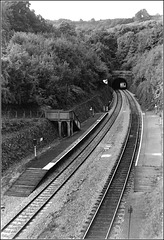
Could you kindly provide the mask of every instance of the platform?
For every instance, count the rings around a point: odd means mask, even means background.
[[[148,192],[155,188],[157,179],[161,176],[162,172],[162,171],[161,167],[153,166],[136,166],[135,169],[135,177],[134,188],[135,192]]]
[[[156,187],[159,179],[160,184],[163,170],[163,159],[162,155],[163,151],[162,146],[163,139],[162,124],[162,119],[152,111],[153,112],[146,112],[142,114],[143,120],[143,127],[142,143],[139,157],[136,163],[135,169],[134,184],[134,188],[131,189],[131,191],[126,198],[125,208],[124,212],[123,221],[121,226],[121,230],[119,234],[120,235],[115,238],[120,239],[128,239],[128,233],[130,233],[129,239],[141,239],[140,235],[143,229],[143,225],[144,221],[146,222],[150,221],[150,216],[146,216],[145,214],[148,210],[145,209],[145,198],[149,195],[150,204],[154,204],[150,201],[154,201],[150,197],[151,194]],[[133,211],[131,215],[131,221],[129,227],[129,209],[131,205]],[[149,210],[150,206],[147,206]]]
[[[142,144],[140,149],[140,153],[135,165],[134,191],[151,191],[152,187],[154,187],[158,176],[162,174],[163,159],[162,154],[162,140],[161,127],[162,123],[160,117],[153,112],[142,113],[143,130],[142,135]]]
[[[81,131],[77,132],[73,136],[62,139],[61,139],[60,143],[51,149],[47,150],[47,151],[36,158],[34,158],[27,164],[26,169],[20,176],[6,192],[5,195],[11,196],[22,197],[26,197],[30,195],[36,188],[39,183],[43,178],[49,169],[47,166],[52,165],[52,160],[54,164],[58,156],[60,156],[66,152],[71,145],[75,143],[78,139],[88,132],[91,127],[96,124],[99,120],[104,114],[102,113],[96,113],[95,116],[90,118],[82,124],[82,126]]]
[[[34,190],[38,184],[45,175],[47,172],[47,171],[41,168],[29,168],[24,172],[20,176],[12,186],[9,190],[6,191],[5,195],[19,197],[26,197],[30,195]]]

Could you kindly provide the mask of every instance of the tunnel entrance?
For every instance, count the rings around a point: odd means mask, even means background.
[[[123,78],[115,78],[115,79],[112,84],[112,88],[116,90],[117,89],[127,89],[128,85],[127,87],[127,81]]]

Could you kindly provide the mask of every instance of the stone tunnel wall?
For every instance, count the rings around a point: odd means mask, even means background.
[[[127,85],[128,90],[131,84],[132,84],[133,74],[131,71],[113,71],[112,74],[112,85],[114,81],[116,81],[117,78],[122,78],[126,80],[128,87]]]

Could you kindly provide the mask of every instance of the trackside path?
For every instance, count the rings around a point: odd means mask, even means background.
[[[160,176],[159,174],[159,170],[156,174],[154,181],[158,182],[162,177],[163,155],[162,157],[163,151],[162,144],[163,140],[162,131],[162,122],[160,117],[153,112],[143,112],[143,132],[142,143],[140,153],[137,164],[138,167],[149,168],[156,168],[160,170]],[[145,203],[145,199],[147,199],[147,194],[150,193],[153,200],[152,192],[154,188],[150,191],[140,191],[134,192],[133,188],[126,202],[124,220],[116,234],[116,238],[120,239],[128,239],[128,230],[129,232],[130,239],[142,239],[145,230],[143,226],[150,224],[151,227],[150,217],[151,213],[146,210]],[[129,228],[129,214],[128,210],[131,205],[133,209],[131,216],[130,229]],[[152,177],[149,170],[148,176],[150,179],[154,177],[152,174]],[[141,181],[143,185],[145,177],[144,175]],[[150,216],[148,221],[147,216]],[[153,229],[151,228],[152,233],[153,235]],[[157,224],[160,226],[160,222]],[[153,223],[153,218],[152,221]]]

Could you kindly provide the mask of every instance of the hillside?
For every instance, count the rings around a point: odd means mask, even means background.
[[[163,18],[164,17],[158,14],[154,15],[149,15],[145,9],[144,9],[140,11],[132,18],[120,18],[110,19],[101,20],[103,19],[97,20],[96,21],[93,17],[91,20],[87,21],[81,19],[78,21],[74,21],[67,19],[50,20],[46,20],[55,27],[59,27],[60,24],[64,21],[65,21],[71,24],[75,25],[76,29],[79,30],[97,30],[104,29],[109,30],[114,27],[126,24],[143,24],[143,22],[150,20],[161,21],[162,21]],[[141,14],[143,14],[143,17],[141,17]]]
[[[62,109],[71,109],[77,107],[79,116],[83,122],[88,118],[89,111],[88,110],[91,104],[97,108],[97,111],[101,111],[107,100],[111,99],[111,94],[102,92],[106,86],[102,81],[107,78],[110,85],[112,71],[119,70],[128,70],[132,71],[134,77],[130,89],[137,97],[142,109],[147,110],[154,110],[156,105],[159,114],[163,111],[163,77],[162,73],[163,65],[163,16],[151,16],[143,9],[137,13],[133,18],[117,19],[109,19],[96,21],[93,19],[86,21],[81,20],[76,22],[65,19],[61,19],[52,21],[44,19],[29,8],[30,4],[29,1],[21,2],[3,2],[2,4],[2,37],[1,74],[2,82],[1,86],[2,110],[2,168],[4,176],[6,171],[10,166],[20,163],[33,154],[33,146],[32,141],[34,137],[40,138],[44,135],[44,140],[38,144],[38,150],[49,146],[53,140],[58,140],[57,126],[41,118],[30,118],[14,119],[8,118],[4,115],[5,111],[14,111],[14,114],[20,111],[33,110],[37,110],[41,111],[47,108]],[[158,228],[157,235],[161,236],[161,228],[159,229],[155,212],[153,210],[156,205],[156,191],[146,199],[150,202],[149,220],[146,224],[145,230],[142,235],[146,237],[150,238],[149,232],[154,236],[153,224]],[[161,220],[161,204],[156,211]],[[161,192],[161,186],[158,187],[157,192]],[[88,106],[79,108],[79,106],[85,106],[86,101]],[[92,102],[88,101],[92,98]],[[11,170],[12,173],[16,171]]]
[[[65,19],[61,19],[52,21],[53,20],[49,21],[54,27],[58,27],[62,21],[66,21],[76,26],[76,29],[87,30],[97,30],[103,28],[107,29],[108,28],[115,27],[117,25],[121,24],[125,24],[133,22],[133,18],[121,19],[121,18],[119,19],[113,19],[99,20],[97,21],[93,19],[89,21],[83,21],[82,19],[79,21],[73,21]]]
[[[157,104],[160,110],[162,107],[162,64],[163,25],[161,20],[161,16],[150,16],[144,8],[140,11],[131,19],[111,19],[96,21],[93,19],[87,22],[81,20],[78,22],[73,22],[69,20],[48,21],[37,15],[29,9],[29,2],[3,2],[2,7],[3,18],[2,33],[3,38],[2,45],[2,109],[7,109],[13,106],[18,109],[29,105],[39,107],[48,106],[59,109],[61,108],[66,109],[71,108],[76,104],[84,101],[94,95],[97,91],[103,87],[103,79],[110,79],[112,71],[121,69],[124,70],[131,70],[134,74],[133,85],[129,88],[137,95],[144,108],[152,108]]]

